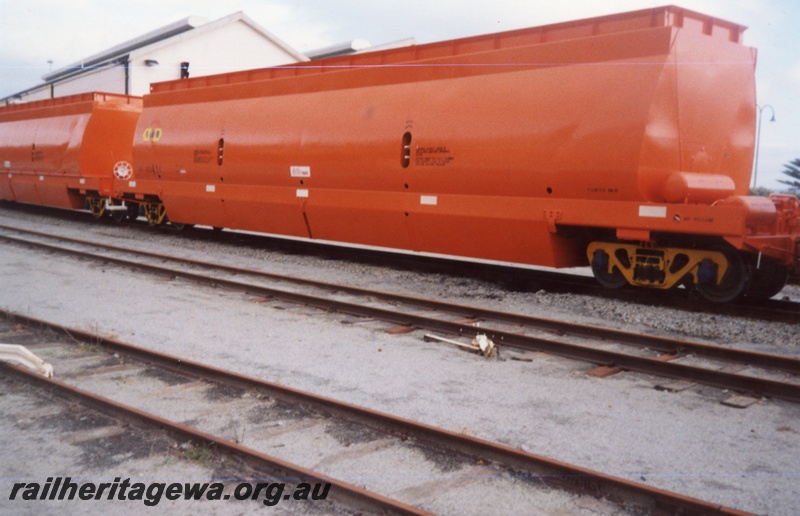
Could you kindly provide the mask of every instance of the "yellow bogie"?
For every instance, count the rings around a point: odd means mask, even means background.
[[[166,220],[166,213],[164,205],[159,202],[152,202],[150,203],[142,203],[144,214],[148,222],[151,226],[155,226],[164,224]]]
[[[90,211],[94,217],[94,218],[99,219],[103,217],[106,213],[106,201],[104,198],[96,197],[87,197],[86,200]]]
[[[592,242],[587,249],[587,254],[595,276],[600,283],[608,287],[617,288],[626,284],[663,289],[668,289],[684,283],[694,284],[701,295],[710,301],[725,302],[736,298],[746,290],[750,282],[750,269],[734,249],[692,249],[665,247],[645,247],[632,244],[605,242]]]
[[[597,251],[603,251],[607,257],[606,273],[612,274],[616,268],[628,284],[666,289],[671,288],[681,283],[687,275],[691,275],[696,283],[701,282],[697,275],[703,260],[709,260],[717,266],[717,282],[727,273],[728,261],[724,253],[718,251],[675,248],[656,248],[642,247],[631,244],[599,242],[594,242],[589,245],[587,252],[590,262],[593,262]]]

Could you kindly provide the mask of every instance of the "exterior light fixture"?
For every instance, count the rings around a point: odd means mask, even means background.
[[[755,188],[757,185],[758,159],[759,155],[760,139],[761,123],[762,113],[764,109],[768,108],[771,112],[771,117],[770,122],[774,122],[776,121],[774,109],[772,106],[767,104],[763,106],[756,105],[758,112],[757,127],[756,148],[754,165],[753,180],[753,187]]]

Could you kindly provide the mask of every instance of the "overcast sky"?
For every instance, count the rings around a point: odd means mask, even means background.
[[[410,37],[424,43],[665,5],[669,1],[627,0],[389,0],[125,0],[0,0],[0,98],[39,84],[42,75],[150,31],[192,15],[198,15],[214,20],[240,10],[270,32],[301,52],[356,38],[368,39],[373,45]],[[744,41],[759,50],[757,73],[758,104],[773,106],[776,122],[769,122],[773,112],[767,107],[763,112],[758,169],[758,184],[776,189],[785,163],[800,157],[800,0],[686,0],[683,7],[748,26]]]

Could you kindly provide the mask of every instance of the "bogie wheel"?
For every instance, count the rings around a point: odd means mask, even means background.
[[[125,210],[114,209],[109,211],[111,216],[116,223],[121,223],[125,221],[127,217],[127,211]],[[117,200],[109,200],[108,203],[112,206],[121,206],[121,202]]]
[[[130,201],[127,205],[127,211],[126,215],[131,222],[137,220],[139,213],[139,205],[135,203],[130,203]]]
[[[188,230],[193,228],[194,226],[193,224],[181,223],[170,221],[170,225],[174,227],[177,231],[183,231]]]
[[[95,219],[99,219],[103,217],[106,212],[106,208],[105,199],[96,197],[87,197],[87,201],[89,209]]]
[[[789,271],[788,267],[782,265],[768,258],[763,258],[760,264],[754,265],[752,279],[746,293],[746,297],[758,299],[768,299],[779,293],[784,287],[788,281]]]
[[[609,266],[609,256],[603,249],[597,249],[594,253],[591,265],[592,271],[598,283],[607,288],[620,288],[628,284],[628,281],[615,265],[609,273]]]
[[[751,280],[751,270],[749,266],[738,252],[727,248],[713,250],[724,254],[728,262],[728,267],[721,281],[717,282],[716,265],[707,260],[700,264],[700,268],[712,271],[711,277],[705,280],[701,279],[696,285],[697,292],[706,300],[717,303],[723,303],[731,301],[739,297],[747,290]]]

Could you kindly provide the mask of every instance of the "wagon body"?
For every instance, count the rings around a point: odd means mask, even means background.
[[[73,96],[0,107],[0,199],[67,208],[83,208],[87,191],[98,195],[110,195],[115,171],[132,170],[132,147],[133,135],[141,108],[141,98],[105,93],[88,93]]]
[[[138,190],[157,190],[171,220],[305,237],[552,266],[585,264],[584,242],[556,229],[560,226],[660,230],[742,236],[744,216],[738,209],[715,210],[733,219],[719,225],[710,204],[720,198],[746,194],[753,154],[755,105],[754,75],[755,51],[741,44],[741,26],[670,7],[308,64],[154,85],[146,100],[133,148]],[[688,201],[687,210],[676,225],[669,210],[653,204]]]

